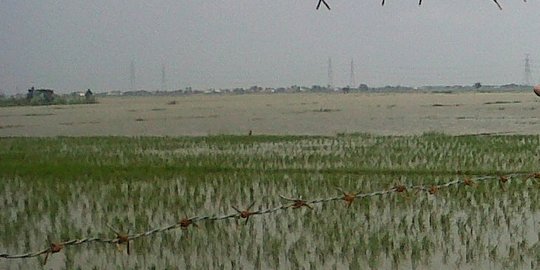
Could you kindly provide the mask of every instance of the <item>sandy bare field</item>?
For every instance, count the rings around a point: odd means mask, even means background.
[[[455,134],[499,133],[508,134],[540,134],[540,98],[531,93],[469,93],[447,94],[416,93],[412,94],[395,93],[381,94],[298,94],[248,95],[199,95],[179,97],[115,97],[99,98],[99,104],[0,108],[0,136],[100,136],[104,135],[127,136],[159,136],[245,134],[252,130],[253,134],[316,135],[331,135],[356,132],[389,135],[407,135],[433,131]]]

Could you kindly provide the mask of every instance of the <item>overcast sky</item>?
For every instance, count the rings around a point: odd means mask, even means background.
[[[355,84],[365,83],[371,86],[398,85],[414,86],[459,84],[470,85],[477,81],[486,84],[524,83],[524,59],[526,53],[530,53],[533,83],[540,80],[540,2],[532,0],[528,2],[499,0],[504,8],[501,12],[491,0],[427,0],[419,7],[416,0],[388,0],[383,8],[378,0],[327,0],[333,10],[314,10],[318,0],[151,0],[0,0],[0,88],[5,93],[23,92],[32,85],[68,92],[90,88],[97,91],[116,90],[130,90],[130,63],[134,60],[137,89],[158,90],[161,86],[161,66],[165,66],[167,88],[182,89],[188,86],[201,89],[258,86],[324,85],[328,83],[328,58],[332,59],[333,79],[335,86],[346,86],[350,80],[350,60],[355,59]]]

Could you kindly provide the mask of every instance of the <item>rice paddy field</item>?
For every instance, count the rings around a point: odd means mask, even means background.
[[[390,136],[359,134],[325,136],[231,135],[188,137],[3,137],[0,143],[0,254],[21,254],[46,249],[52,243],[81,238],[117,239],[116,232],[133,236],[159,227],[169,229],[129,241],[129,256],[127,246],[94,241],[65,247],[59,252],[49,255],[44,266],[45,255],[27,259],[0,259],[0,269],[540,269],[540,175],[531,174],[540,170],[540,135],[453,136],[430,132],[418,135]],[[395,190],[402,185],[405,189],[347,201],[343,200],[349,192],[369,193],[374,191]],[[296,208],[280,197],[299,198],[309,202],[314,199],[339,198]],[[252,205],[249,211],[279,208],[274,212],[242,218],[235,208],[242,211]],[[439,190],[412,189],[419,185],[429,187],[439,185]],[[475,181],[466,186],[463,179]]]
[[[530,93],[508,92],[504,93],[404,94],[294,94],[223,96],[145,97],[110,97],[98,99],[99,104],[0,108],[0,269],[468,269],[540,269],[540,263],[540,120],[537,112],[539,99]],[[27,259],[6,259],[12,255],[32,255],[41,254]],[[52,243],[68,243],[60,248]]]

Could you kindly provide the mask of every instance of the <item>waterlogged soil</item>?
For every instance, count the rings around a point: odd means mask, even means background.
[[[251,130],[253,134],[308,135],[335,135],[341,133],[368,133],[386,135],[408,135],[436,131],[454,135],[491,133],[500,134],[538,134],[540,129],[540,99],[531,92],[481,93],[476,92],[448,94],[422,93],[405,93],[305,94],[210,95],[197,95],[178,97],[107,97],[98,99],[99,104],[0,108],[0,136],[143,136],[147,135],[164,136],[232,134],[248,134]]]

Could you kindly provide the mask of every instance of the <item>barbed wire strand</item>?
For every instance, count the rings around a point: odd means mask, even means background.
[[[476,185],[480,182],[497,179],[502,183],[514,178],[523,177],[527,180],[533,178],[540,179],[540,172],[536,173],[518,173],[496,176],[480,176],[468,178],[466,177],[441,184],[435,185],[396,185],[389,189],[365,193],[347,193],[338,188],[343,194],[332,197],[307,200],[290,198],[280,195],[280,198],[288,202],[268,209],[261,209],[254,211],[249,211],[255,202],[254,202],[245,210],[241,211],[234,207],[236,212],[223,215],[206,215],[193,217],[184,219],[179,222],[139,233],[123,235],[114,230],[118,237],[113,238],[89,237],[69,240],[50,244],[48,248],[42,250],[20,254],[12,255],[5,253],[0,254],[0,258],[9,259],[26,259],[46,255],[45,260],[45,264],[50,254],[60,252],[64,247],[71,246],[94,243],[119,244],[124,244],[137,239],[165,232],[179,228],[185,230],[191,225],[196,226],[200,222],[213,222],[233,219],[245,218],[247,223],[250,216],[261,215],[266,215],[289,209],[304,207],[312,208],[311,205],[320,204],[344,200],[349,206],[354,199],[362,199],[390,194],[416,190],[434,194],[440,190],[461,184],[471,186]]]
[[[318,3],[316,7],[317,11],[320,8],[321,4],[324,4],[327,9],[327,10],[331,10],[331,9],[328,3],[324,0],[318,0]],[[499,9],[500,10],[502,10],[502,7],[498,1],[499,0],[492,0],[496,5]],[[422,4],[422,0],[418,0],[418,5],[421,6]],[[385,4],[385,0],[382,0],[381,5],[384,6]],[[523,2],[528,2],[525,0],[523,0]]]

